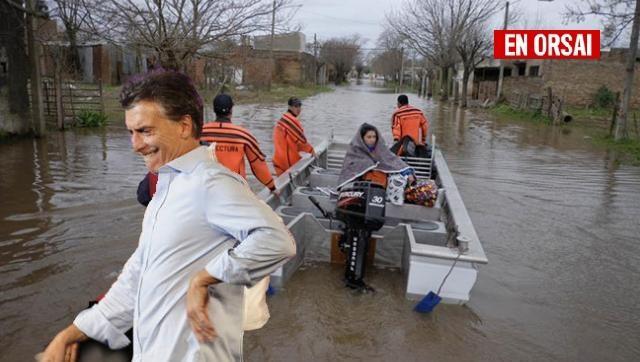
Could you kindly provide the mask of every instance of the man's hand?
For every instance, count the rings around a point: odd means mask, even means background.
[[[209,318],[207,306],[209,297],[208,292],[208,286],[214,284],[221,282],[207,273],[207,270],[200,270],[190,281],[187,293],[187,316],[192,329],[197,339],[201,342],[207,342],[211,341],[217,336],[214,328]]]
[[[79,330],[76,326],[72,324],[64,330],[59,333],[51,342],[41,356],[40,361],[43,362],[74,362],[77,360],[78,346],[78,341],[79,342],[89,339],[86,335]]]

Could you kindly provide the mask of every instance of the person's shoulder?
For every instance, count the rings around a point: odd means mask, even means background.
[[[246,182],[241,176],[234,172],[233,172],[219,162],[215,160],[211,159],[201,163],[198,167],[196,171],[202,179],[205,184],[218,183],[223,183],[226,181],[230,181],[239,183],[244,185]]]

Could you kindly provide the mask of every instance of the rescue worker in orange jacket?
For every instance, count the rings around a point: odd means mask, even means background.
[[[275,183],[266,162],[266,156],[261,150],[255,137],[245,128],[231,123],[233,104],[232,98],[228,95],[224,94],[220,94],[214,98],[213,104],[216,117],[214,122],[204,123],[200,141],[208,143],[215,143],[215,154],[217,161],[234,172],[246,178],[245,163],[245,156],[249,162],[252,172],[259,181],[272,191],[275,191]]]
[[[421,110],[408,104],[408,97],[403,94],[397,97],[397,108],[394,112],[392,118],[392,131],[394,142],[402,141],[406,137],[410,138],[416,146],[425,146],[426,142],[426,138],[428,133],[429,123]]]
[[[280,175],[301,159],[299,151],[309,153],[315,156],[315,151],[305,136],[303,127],[297,117],[300,115],[302,103],[297,97],[291,97],[288,101],[288,111],[284,113],[275,126],[273,135],[274,149],[273,164],[277,175]]]

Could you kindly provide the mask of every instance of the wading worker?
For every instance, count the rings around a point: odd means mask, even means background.
[[[279,217],[253,194],[243,178],[214,161],[205,146],[200,146],[198,141],[202,125],[202,102],[189,78],[179,73],[172,71],[152,73],[125,86],[120,100],[125,110],[126,126],[130,133],[133,150],[142,156],[149,171],[159,174],[156,193],[146,209],[138,247],[126,263],[117,280],[99,303],[78,315],[72,324],[56,335],[44,353],[44,361],[62,361],[66,354],[77,350],[77,342],[92,338],[107,344],[112,348],[121,348],[131,343],[124,333],[134,325],[133,346],[133,361],[228,361],[242,359],[242,335],[244,286],[251,285],[269,274],[295,253],[295,244]]]
[[[272,191],[275,191],[275,184],[266,162],[266,157],[259,147],[257,140],[249,131],[242,127],[231,123],[233,107],[233,100],[229,95],[221,94],[214,98],[213,106],[216,117],[215,121],[204,124],[200,140],[209,143],[215,143],[215,154],[217,161],[246,179],[245,162],[245,156],[249,162],[252,171],[256,178],[264,185]]]
[[[392,116],[392,129],[393,139],[395,143],[391,151],[400,155],[407,155],[421,157],[426,157],[426,142],[426,138],[428,133],[429,123],[421,110],[410,105],[407,96],[403,94],[397,97],[397,107]],[[410,140],[415,147],[416,151],[408,150],[407,144]]]
[[[288,110],[282,116],[275,126],[273,135],[274,149],[273,164],[277,175],[280,175],[301,159],[299,152],[304,152],[309,153],[315,156],[315,152],[312,146],[306,139],[302,125],[298,118],[301,112],[302,103],[298,98],[292,97],[288,100]]]

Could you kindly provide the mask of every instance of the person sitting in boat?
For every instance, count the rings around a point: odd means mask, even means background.
[[[426,143],[426,139],[429,127],[429,123],[421,110],[409,104],[408,96],[403,94],[398,96],[397,101],[397,107],[392,116],[392,129],[394,144],[391,150],[398,155],[402,156],[421,157],[428,157],[428,149]]]
[[[398,175],[406,177],[411,184],[415,181],[414,170],[409,166],[398,156],[392,153],[387,147],[384,140],[375,126],[365,123],[363,123],[354,137],[351,142],[343,163],[343,167],[338,182],[338,189],[351,182],[357,180],[374,182],[386,188],[389,176]]]

